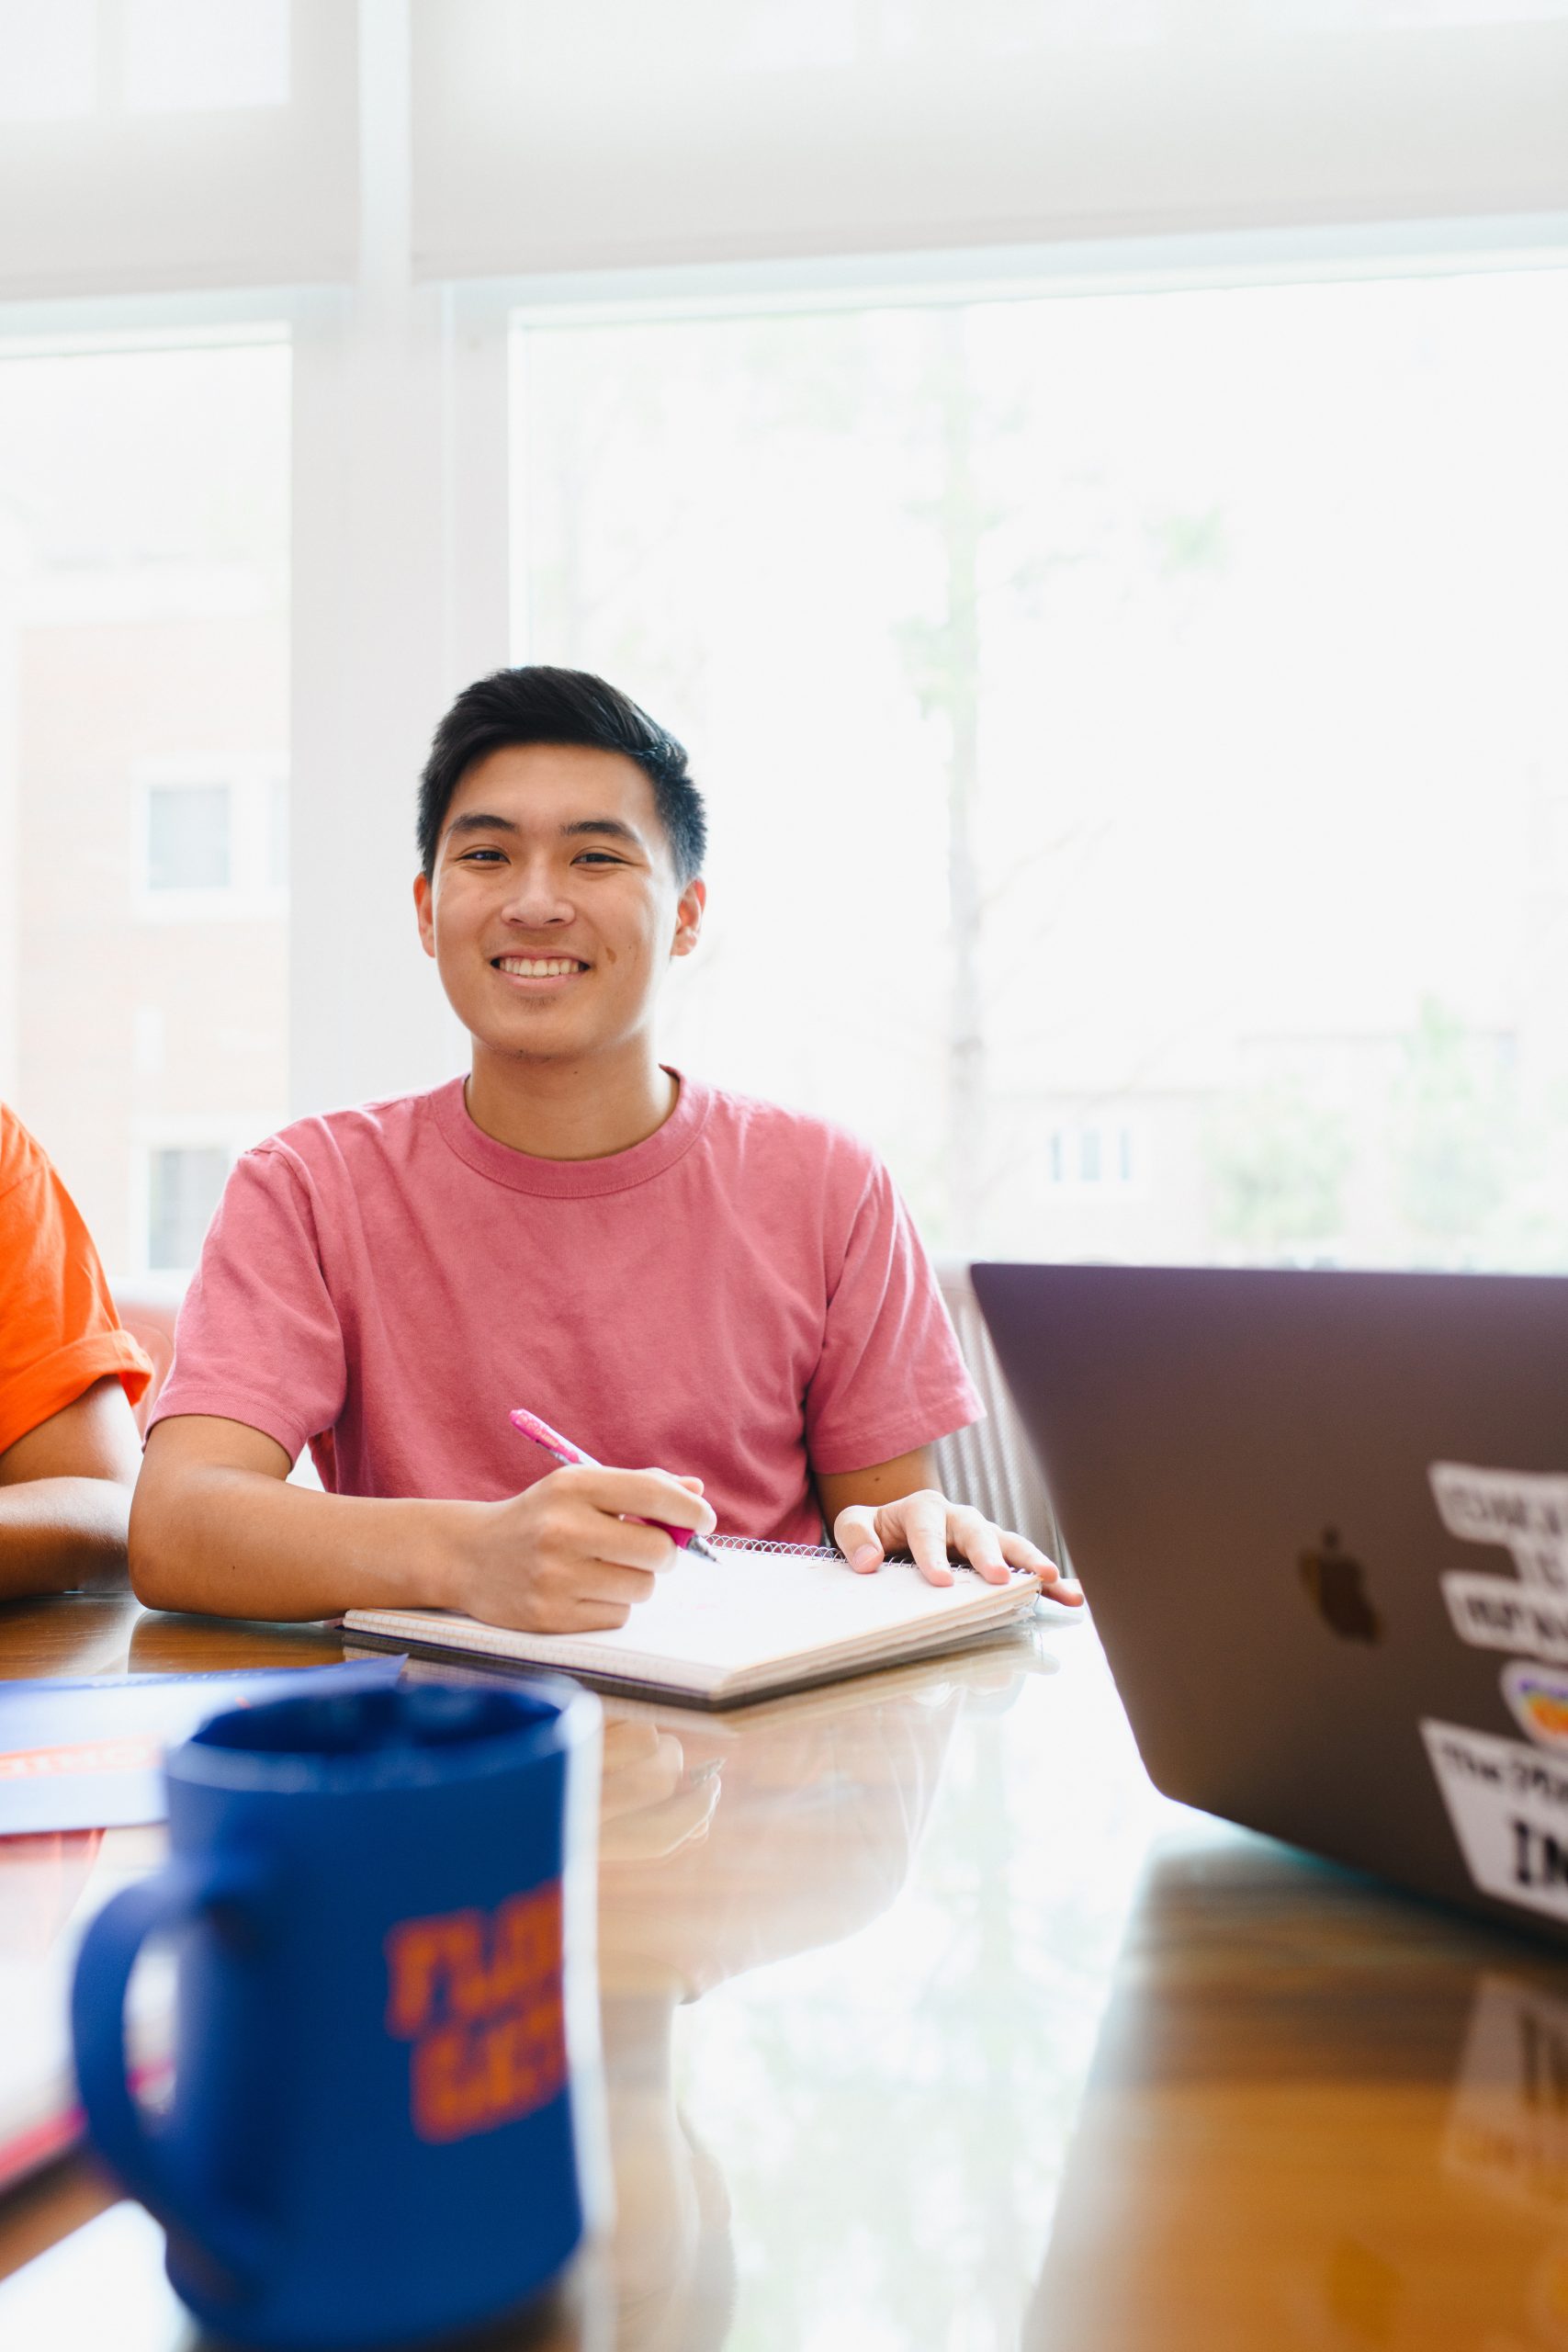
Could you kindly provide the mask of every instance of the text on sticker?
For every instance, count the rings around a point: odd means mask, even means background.
[[[1568,1595],[1561,1598],[1493,1575],[1457,1571],[1443,1575],[1440,1586],[1460,1638],[1472,1645],[1513,1651],[1525,1651],[1555,1663],[1568,1663]]]
[[[1459,1776],[1507,1791],[1517,1801],[1531,1797],[1568,1809],[1568,1766],[1556,1766],[1545,1757],[1515,1743],[1490,1739],[1483,1748],[1476,1737],[1449,1737],[1437,1740],[1437,1750],[1443,1762]]]
[[[1443,1525],[1450,1534],[1469,1543],[1506,1546],[1519,1575],[1528,1583],[1568,1590],[1568,1476],[1489,1469],[1467,1464],[1435,1463],[1427,1468],[1431,1490]]]

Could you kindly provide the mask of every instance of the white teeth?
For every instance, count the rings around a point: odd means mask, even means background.
[[[508,973],[522,977],[549,977],[575,972],[581,968],[578,959],[558,958],[530,958],[513,956],[498,958],[499,968]]]

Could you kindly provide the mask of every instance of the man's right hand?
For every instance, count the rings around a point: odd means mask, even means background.
[[[655,1520],[708,1535],[717,1521],[702,1496],[702,1482],[653,1469],[639,1471],[570,1465],[552,1472],[514,1498],[466,1507],[455,1536],[451,1570],[453,1605],[490,1623],[533,1632],[573,1634],[605,1630],[626,1623],[635,1604],[651,1595],[657,1576],[677,1564],[681,1550]]]
[[[129,1561],[134,1592],[148,1607],[266,1619],[318,1620],[356,1610],[454,1608],[507,1628],[582,1634],[620,1625],[680,1554],[655,1520],[708,1533],[716,1522],[697,1479],[646,1471],[574,1466],[551,1472],[521,1494],[496,1502],[340,1496],[288,1482],[290,1457],[278,1442],[247,1425],[215,1417],[182,1416],[163,1420],[152,1429],[131,1510]]]

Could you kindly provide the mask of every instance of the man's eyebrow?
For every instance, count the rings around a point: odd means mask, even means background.
[[[560,830],[562,837],[573,837],[590,835],[616,839],[639,848],[644,846],[641,836],[635,828],[622,820],[609,817],[585,818],[562,826]]]
[[[501,816],[479,811],[468,811],[453,819],[447,830],[449,834],[467,834],[480,831],[498,831],[515,834],[518,829],[514,823]]]

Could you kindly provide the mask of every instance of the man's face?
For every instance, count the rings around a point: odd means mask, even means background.
[[[554,1059],[594,1057],[626,1044],[645,1029],[671,956],[689,954],[696,943],[705,895],[700,880],[680,889],[650,780],[636,763],[619,754],[580,746],[529,745],[501,748],[475,763],[462,777],[446,813],[430,883],[421,875],[414,885],[421,935],[456,1013],[477,1042],[502,1055]]]

